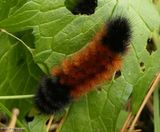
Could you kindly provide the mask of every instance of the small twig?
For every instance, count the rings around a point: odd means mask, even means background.
[[[131,112],[128,114],[128,116],[121,130],[121,132],[127,132],[128,128],[129,128],[130,124],[132,121],[134,117]]]
[[[3,128],[7,126],[6,125],[0,122],[0,128],[3,127]]]
[[[146,106],[147,108],[151,114],[152,117],[154,112],[153,108],[153,104],[151,98],[147,101]]]
[[[19,115],[19,111],[16,107],[15,109],[13,109],[11,121],[8,127],[7,126],[7,130],[4,132],[14,132],[15,124],[16,126],[17,116]]]
[[[142,132],[142,130],[140,129],[136,130],[134,131],[136,132]]]
[[[64,122],[64,121],[66,118],[68,114],[68,110],[64,115],[60,121],[60,123],[59,123],[55,132],[59,132],[59,131],[61,127]]]
[[[142,111],[148,100],[152,94],[153,92],[156,88],[160,80],[160,72],[154,80],[148,92],[141,105],[133,121],[129,130],[129,132],[132,132],[134,129],[134,127]]]
[[[53,131],[56,132],[54,131],[58,128],[58,124],[52,124],[50,128],[50,130],[51,132]]]
[[[54,118],[54,115],[52,115],[49,120],[49,121],[47,125],[46,132],[49,132],[49,130],[51,126],[52,122]]]

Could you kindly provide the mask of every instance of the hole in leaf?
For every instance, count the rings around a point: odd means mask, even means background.
[[[32,122],[34,120],[34,116],[30,116],[28,113],[25,117],[25,120],[28,122]]]
[[[50,119],[47,119],[46,124],[45,122],[46,126],[48,124]]]
[[[76,15],[80,14],[84,15],[82,14],[90,15],[94,13],[97,6],[98,1],[96,0],[65,0],[65,5],[68,10],[72,12],[72,14]]]
[[[98,91],[102,91],[102,89],[100,86],[98,87],[97,88]]]
[[[145,72],[145,68],[143,68],[142,71]]]
[[[140,62],[140,67],[143,67],[144,66],[144,62]]]
[[[140,66],[142,71],[144,72],[145,70],[145,66],[144,62],[140,62]]]
[[[114,78],[115,79],[119,78],[121,75],[121,71],[119,70],[117,71],[116,72]]]
[[[4,124],[4,125],[8,124],[8,118],[4,112],[0,112],[0,123]]]
[[[157,50],[157,48],[155,42],[153,38],[148,38],[147,43],[147,44],[146,48],[150,55],[153,54],[151,53]]]

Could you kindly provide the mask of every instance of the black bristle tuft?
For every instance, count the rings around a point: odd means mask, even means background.
[[[83,14],[90,15],[94,13],[95,11],[96,6],[97,8],[97,0],[77,0],[77,3],[76,4],[71,11],[72,13],[76,15],[79,14]]]
[[[127,19],[123,17],[119,17],[114,19],[108,23],[107,24],[106,29],[106,33],[102,38],[102,43],[109,47],[109,49],[113,51],[114,52],[119,53],[123,53],[125,52],[127,47],[129,44],[131,37],[131,33],[132,35],[130,24],[128,20],[129,19]]]
[[[44,77],[42,80],[38,90],[35,97],[35,104],[38,109],[41,112],[45,114],[52,114],[63,109],[64,107],[70,103],[71,99],[70,94],[69,96],[69,91],[70,91],[68,87],[60,84],[58,78],[56,77]]]

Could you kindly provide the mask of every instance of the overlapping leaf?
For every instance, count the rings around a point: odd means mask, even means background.
[[[3,10],[7,16],[1,15],[0,28],[6,29],[8,31],[13,33],[22,39],[29,47],[33,49],[33,57],[25,47],[23,47],[16,41],[12,40],[2,33],[0,40],[0,53],[1,57],[0,66],[0,85],[1,95],[22,94],[34,93],[38,79],[41,74],[41,72],[37,66],[33,63],[32,58],[39,65],[41,69],[45,71],[46,67],[50,69],[67,55],[69,55],[75,52],[85,45],[94,35],[100,28],[108,18],[113,18],[120,14],[128,17],[133,27],[133,37],[132,44],[127,56],[124,59],[124,64],[122,70],[122,76],[116,80],[114,80],[110,83],[104,85],[102,91],[95,91],[90,93],[71,105],[63,125],[58,129],[63,132],[74,131],[85,131],[90,132],[94,131],[111,132],[115,131],[116,122],[120,111],[130,94],[133,86],[133,111],[136,112],[139,107],[154,76],[160,69],[158,64],[160,55],[158,43],[156,43],[158,49],[151,55],[147,52],[146,47],[148,38],[152,37],[154,33],[157,34],[156,30],[158,30],[160,21],[159,15],[152,3],[148,0],[136,0],[132,1],[124,0],[99,0],[98,6],[94,15],[88,16],[74,16],[64,7],[64,0],[30,0],[26,1],[20,0],[18,2],[14,2],[11,4],[2,4]],[[17,106],[21,109],[22,113],[25,113],[31,106],[31,101],[20,100],[15,102],[6,100],[2,103],[10,108]],[[143,62],[145,67],[145,71],[141,68],[140,63]],[[25,30],[26,36],[23,38]]]

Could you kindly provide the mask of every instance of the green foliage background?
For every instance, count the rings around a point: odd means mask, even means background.
[[[95,14],[90,16],[80,15],[74,16],[64,7],[64,0],[0,0],[0,28],[5,30],[13,34],[25,42],[26,45],[9,35],[3,32],[0,32],[0,96],[21,95],[34,94],[40,79],[47,72],[47,68],[49,69],[60,62],[65,57],[77,51],[85,45],[95,34],[99,30],[106,20],[111,19],[119,15],[128,17],[131,22],[133,29],[133,37],[131,45],[127,55],[124,58],[124,63],[121,76],[115,80],[110,81],[98,87],[102,87],[102,91],[96,90],[86,95],[79,100],[71,104],[65,117],[64,122],[59,129],[60,132],[98,132],[111,132],[118,131],[119,127],[121,127],[120,113],[122,112],[124,104],[127,102],[128,98],[132,95],[132,111],[136,113],[154,77],[160,70],[160,53],[159,28],[160,24],[159,7],[159,2],[152,3],[152,0],[99,0]],[[48,117],[36,115],[33,121],[28,124],[24,121],[24,117],[33,106],[33,98],[25,99],[20,98],[17,100],[0,100],[0,110],[6,112],[10,117],[12,108],[16,107],[20,109],[20,113],[18,125],[27,128],[24,130],[33,132],[34,131],[45,132],[45,123]],[[153,36],[157,49],[157,50],[150,55],[146,50],[147,40]],[[140,65],[141,61],[144,63],[145,71],[143,71]]]

